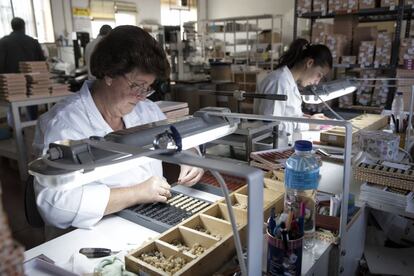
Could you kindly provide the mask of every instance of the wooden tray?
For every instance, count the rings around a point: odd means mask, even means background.
[[[145,244],[125,257],[125,262],[127,270],[137,273],[141,272],[145,272],[151,275],[172,275],[167,272],[150,264],[143,261],[140,257],[143,253],[147,253],[156,250],[163,253],[167,257],[174,256],[179,257],[187,263],[173,275],[211,275],[215,272],[227,262],[235,255],[235,249],[232,230],[228,214],[227,207],[223,199],[196,215],[190,218],[160,235],[159,237]],[[246,244],[247,216],[248,189],[246,185],[231,194],[231,202],[233,206],[236,205],[233,209],[241,238],[244,245]],[[283,191],[278,191],[276,187],[271,188],[265,184],[264,193],[264,214],[266,219],[272,207],[276,207],[276,212],[281,212],[283,208],[283,199],[284,195]],[[175,245],[177,240],[182,244],[190,248],[196,244],[201,245],[205,251],[197,256]]]
[[[388,123],[388,118],[389,117],[375,114],[363,114],[356,117],[350,121],[353,125],[363,130],[378,130],[384,128]],[[336,146],[339,146],[343,147],[345,143],[345,128],[341,127],[335,127],[331,129],[320,133],[320,141],[325,144]],[[353,144],[357,142],[357,135],[358,129],[354,127],[352,137]]]
[[[383,161],[379,161],[375,164],[370,164],[363,162],[359,164],[354,170],[354,176],[357,180],[364,181],[372,183],[406,190],[410,191],[414,191],[414,164],[407,164],[403,163],[393,162],[392,163],[398,165],[396,166],[401,166],[401,170],[391,165],[389,166],[383,164]]]

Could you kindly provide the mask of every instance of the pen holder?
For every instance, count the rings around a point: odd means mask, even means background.
[[[267,258],[267,275],[301,275],[302,258],[303,248],[303,237],[295,240],[291,240],[287,241],[287,248],[285,248],[284,242],[282,239],[276,238],[272,236],[267,231],[266,236],[268,245]]]

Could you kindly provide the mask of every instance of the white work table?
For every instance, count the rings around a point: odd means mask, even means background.
[[[77,229],[63,235],[31,249],[25,252],[25,260],[29,260],[41,254],[43,254],[54,261],[57,266],[65,267],[73,254],[78,252],[80,248],[87,247],[98,247],[109,248],[114,251],[129,250],[137,248],[144,242],[160,234],[151,230],[117,216],[113,215],[104,218],[94,227],[90,229]]]

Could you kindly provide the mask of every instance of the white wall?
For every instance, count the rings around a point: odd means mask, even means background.
[[[282,31],[283,35],[283,42],[288,44],[292,41],[293,37],[294,6],[294,0],[207,0],[207,18],[210,19],[230,17],[241,16],[250,16],[268,14],[280,14],[284,15],[283,22],[283,27]]]
[[[137,6],[138,10],[138,15],[137,22],[140,23],[143,21],[150,21],[155,23],[160,24],[161,20],[161,0],[126,0],[129,2],[135,2]]]

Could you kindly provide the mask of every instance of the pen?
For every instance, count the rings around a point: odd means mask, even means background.
[[[288,248],[288,239],[286,227],[286,223],[284,222],[282,222],[280,226],[281,230],[282,239],[284,246],[284,247],[287,252]]]
[[[268,220],[268,230],[269,234],[274,236],[274,229],[276,228],[275,213],[275,208],[273,208],[275,207],[271,208],[271,212],[270,216]]]
[[[299,228],[299,235],[302,236],[304,235],[304,222],[305,210],[305,206],[304,202],[301,202],[300,205],[300,216],[298,220]]]

